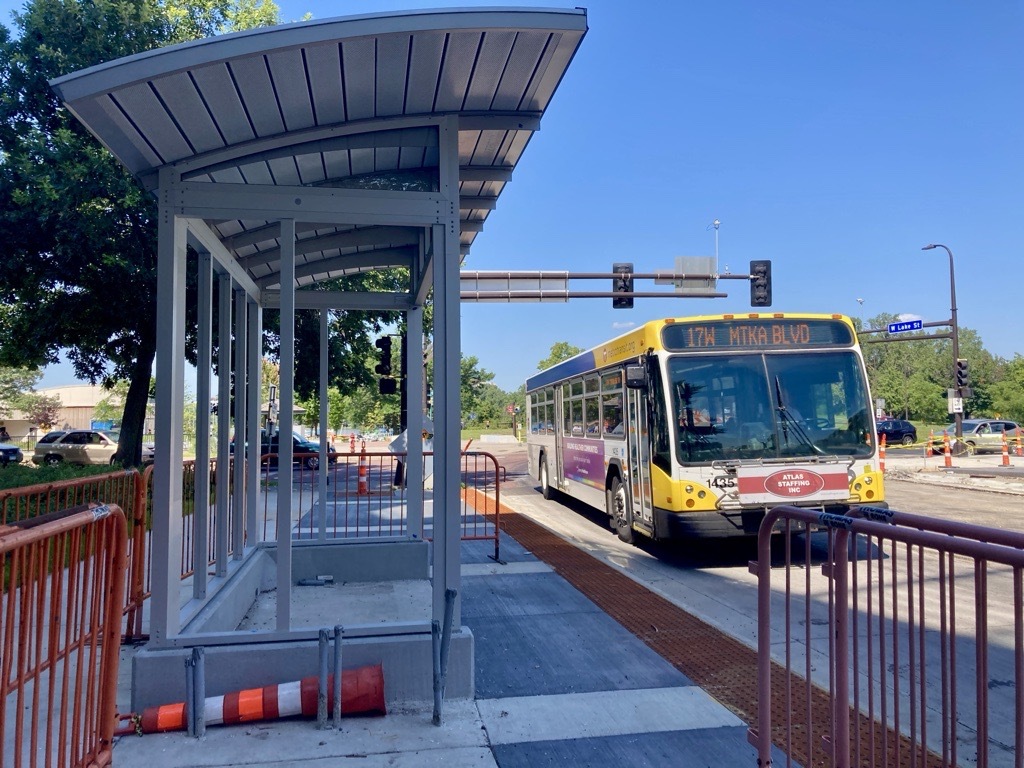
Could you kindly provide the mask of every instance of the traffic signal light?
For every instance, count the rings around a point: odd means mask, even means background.
[[[390,336],[384,336],[379,338],[375,341],[375,345],[380,352],[380,360],[375,367],[375,372],[383,376],[390,376],[392,369],[391,365],[392,349],[392,341]]]
[[[633,291],[634,280],[632,275],[633,271],[633,263],[613,263],[612,272],[618,275],[612,279],[612,289],[613,293],[631,294]],[[630,294],[629,296],[619,296],[613,297],[613,308],[632,308],[634,304],[633,298]]]
[[[750,304],[754,307],[770,307],[772,303],[771,266],[771,260],[751,260],[750,265]]]
[[[969,375],[968,362],[966,359],[958,359],[956,362],[956,387],[959,389],[966,387],[968,384]]]

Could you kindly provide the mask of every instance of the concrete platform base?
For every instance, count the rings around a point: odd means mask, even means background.
[[[212,646],[205,649],[205,684],[207,697],[248,689],[294,681],[316,674],[319,668],[318,642],[311,640]],[[388,637],[362,637],[344,641],[342,667],[348,669],[379,663],[383,665],[386,703],[390,707],[427,702],[433,700],[432,641],[429,633]],[[191,649],[155,650],[144,648],[134,656],[132,674],[132,712],[142,712],[146,707],[185,701],[185,660],[191,657]],[[446,683],[445,699],[471,699],[475,696],[474,677],[474,635],[467,626],[452,634]]]
[[[421,541],[348,543],[297,546],[293,548],[288,632],[277,631],[278,600],[284,594],[276,587],[276,551],[272,546],[253,552],[170,643],[147,645],[132,658],[131,708],[134,713],[155,705],[184,701],[187,659],[195,647],[205,647],[205,695],[212,696],[298,680],[319,673],[318,630],[344,626],[343,667],[348,669],[375,664],[383,665],[386,702],[390,705],[433,701],[433,655],[430,631],[432,593],[429,578],[429,545]],[[472,698],[474,694],[474,638],[467,626],[453,630],[447,674],[446,698]],[[300,584],[312,578],[319,586]]]

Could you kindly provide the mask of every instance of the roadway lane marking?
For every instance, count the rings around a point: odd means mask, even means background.
[[[632,734],[743,726],[743,722],[698,686],[668,688],[642,689],[477,700],[477,705],[492,745],[561,740]]]
[[[527,561],[525,562],[510,562],[504,565],[492,563],[465,564],[461,566],[462,577],[474,576],[527,574],[538,573],[550,573],[554,570],[547,564],[541,561]]]

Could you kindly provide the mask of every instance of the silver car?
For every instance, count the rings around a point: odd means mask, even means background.
[[[36,445],[32,458],[33,463],[40,465],[56,465],[63,462],[79,465],[110,465],[116,463],[113,458],[117,448],[117,440],[108,433],[97,430],[72,430],[59,435],[51,441],[47,442],[45,437]]]
[[[1020,426],[1015,422],[998,419],[965,419],[962,423],[963,440],[968,454],[982,453],[986,452],[993,453],[1001,452],[1004,431],[1008,440],[1017,437]],[[955,425],[950,425],[934,436],[933,449],[942,452],[944,436],[948,435],[952,445],[955,441]]]

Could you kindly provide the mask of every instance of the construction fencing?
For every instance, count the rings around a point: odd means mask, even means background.
[[[0,525],[0,557],[3,563],[2,603],[0,613],[2,707],[0,717],[1,766],[109,766],[116,718],[116,687],[127,546],[127,524],[122,510],[117,505],[87,505]]]
[[[758,751],[758,766],[772,765],[771,743],[784,750],[790,762],[804,766],[970,766],[1024,768],[1024,534],[868,507],[855,508],[849,516],[827,515],[791,507],[777,507],[768,514],[759,533],[757,572],[759,596],[759,717],[750,739]],[[781,533],[785,551],[772,560],[772,532]]]

